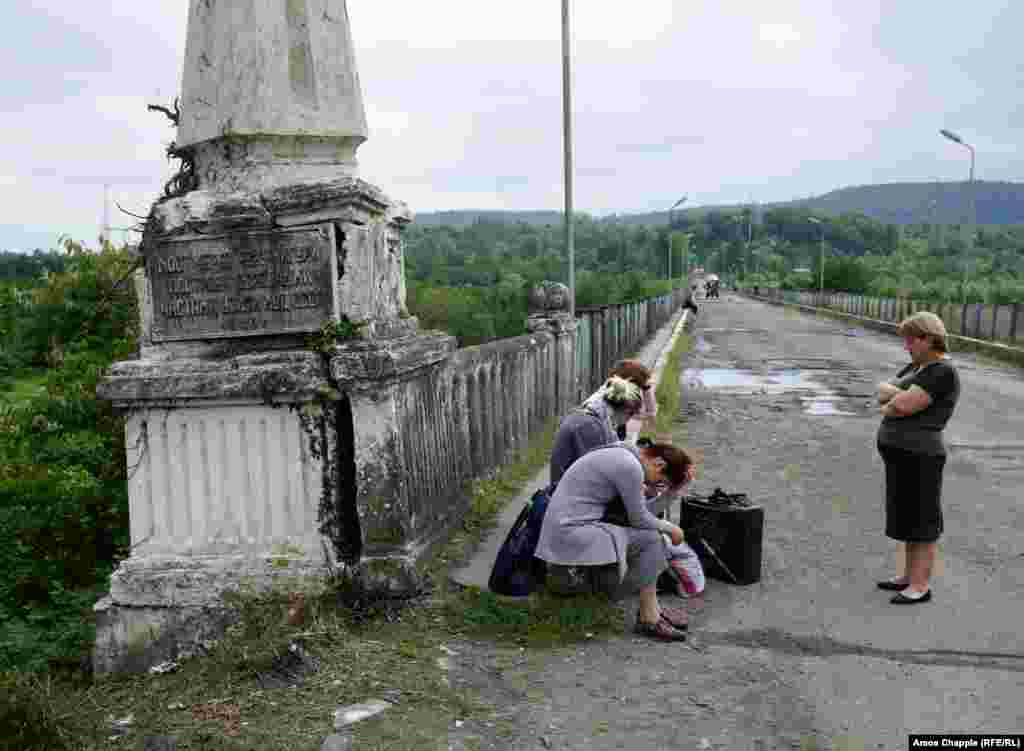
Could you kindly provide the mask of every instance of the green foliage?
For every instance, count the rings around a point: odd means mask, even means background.
[[[10,252],[0,252],[0,280],[34,280],[52,273],[62,272],[66,269],[67,257],[59,252],[53,250],[46,252],[37,249],[33,254]]]
[[[6,350],[14,363],[7,373],[12,396],[0,405],[0,670],[42,670],[61,660],[76,663],[92,638],[91,607],[103,589],[117,559],[126,555],[128,542],[128,504],[123,419],[114,414],[109,403],[96,400],[96,386],[110,363],[134,351],[137,334],[137,305],[130,279],[135,263],[126,250],[107,245],[94,253],[69,240],[65,242],[66,270],[52,273],[32,289],[31,302],[6,309],[5,326],[16,328],[21,348]]]
[[[421,282],[413,282],[408,285],[407,306],[411,314],[418,317],[424,328],[443,330],[457,337],[460,346],[471,346],[495,339],[515,336],[525,333],[527,287],[520,276],[511,274],[495,287],[440,287]]]
[[[548,648],[582,642],[595,637],[606,637],[621,632],[623,617],[618,605],[601,595],[576,596],[571,598],[561,597],[542,590],[532,595],[524,603],[503,600],[492,593],[470,588],[456,595],[447,602],[449,627],[456,633],[477,638],[481,637],[538,648]]]
[[[662,372],[659,377],[655,394],[658,406],[654,429],[656,434],[649,437],[659,441],[671,433],[673,423],[681,419],[681,391],[679,387],[683,356],[692,349],[693,340],[688,334],[681,332],[677,337],[667,358]]]
[[[311,350],[325,354],[331,352],[336,345],[340,342],[361,338],[367,323],[362,321],[354,322],[342,315],[339,321],[328,321],[323,324],[318,332],[307,337],[307,345]]]
[[[68,238],[64,244],[68,259],[66,271],[49,275],[45,285],[35,291],[32,315],[23,321],[19,332],[32,347],[36,365],[59,361],[61,350],[72,349],[98,362],[125,356],[134,349],[137,331],[138,313],[130,274],[137,266],[125,247],[118,249],[108,244],[99,252],[93,252]]]

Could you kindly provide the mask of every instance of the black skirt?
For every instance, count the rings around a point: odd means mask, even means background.
[[[885,536],[899,541],[927,543],[937,541],[943,532],[943,517],[941,507],[941,494],[943,470],[946,456],[924,455],[893,447],[877,446],[885,465],[886,513]]]

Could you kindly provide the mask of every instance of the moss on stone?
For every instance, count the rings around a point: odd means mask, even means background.
[[[136,624],[129,627],[126,640],[126,644],[129,654],[140,654],[144,652],[160,638],[161,630],[159,626],[150,624],[146,625]]]
[[[400,543],[404,541],[405,537],[405,533],[397,522],[393,521],[389,524],[378,526],[370,526],[366,529],[365,538],[367,543],[385,544],[392,543]]]

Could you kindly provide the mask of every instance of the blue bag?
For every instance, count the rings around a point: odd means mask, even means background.
[[[520,513],[499,550],[488,583],[489,591],[506,596],[527,596],[543,583],[546,572],[546,563],[534,556],[549,498],[547,488],[536,491]]]

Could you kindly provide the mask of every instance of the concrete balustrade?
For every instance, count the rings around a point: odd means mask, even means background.
[[[601,384],[613,363],[639,348],[658,328],[668,322],[684,301],[683,292],[640,302],[581,309],[575,323],[565,314],[530,318],[534,331],[528,334],[460,349],[420,373],[391,387],[389,412],[395,415],[394,454],[399,470],[393,473],[395,498],[386,510],[371,504],[359,510],[365,556],[383,556],[397,552],[407,554],[428,545],[458,520],[465,509],[464,484],[469,480],[486,475],[511,459],[549,419],[563,415]],[[375,417],[353,413],[357,437]]]
[[[892,323],[898,323],[915,312],[924,310],[933,312],[941,318],[950,334],[982,340],[995,341],[1013,345],[1024,344],[1024,306],[1020,303],[987,304],[977,303],[934,303],[906,298],[882,298],[846,293],[807,291],[794,291],[760,288],[758,297],[778,302],[794,303],[811,307],[822,307],[857,316]]]

